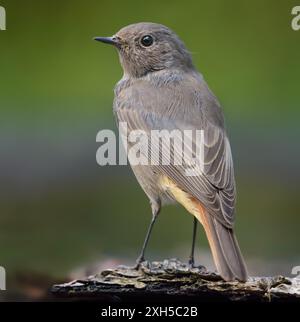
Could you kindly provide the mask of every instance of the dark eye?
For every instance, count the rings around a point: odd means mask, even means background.
[[[154,40],[153,41],[153,37],[149,35],[145,35],[147,36],[143,36],[141,39],[141,44],[146,47],[148,47],[152,45]]]

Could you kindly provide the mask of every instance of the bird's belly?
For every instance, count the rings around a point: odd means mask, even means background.
[[[197,200],[192,196],[178,187],[173,181],[166,176],[161,176],[159,181],[162,188],[164,190],[175,200],[180,204],[189,212],[197,218],[200,222],[202,225],[203,221],[202,217],[204,214],[204,209],[203,207],[198,200]]]
[[[161,184],[161,175],[157,172],[153,166],[149,165],[130,165],[140,185],[150,200],[159,200],[163,204],[168,204],[176,202],[174,198],[170,191],[164,188]]]

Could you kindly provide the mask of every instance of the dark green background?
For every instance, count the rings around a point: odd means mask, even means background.
[[[298,1],[187,1],[109,1],[93,0],[81,1],[33,0],[29,1],[1,0],[0,4],[7,9],[7,31],[0,31],[0,228],[0,265],[4,266],[11,277],[18,271],[29,270],[62,276],[78,265],[110,257],[133,261],[141,245],[150,217],[148,202],[128,167],[98,167],[95,156],[98,145],[95,140],[97,132],[105,127],[115,129],[112,112],[113,86],[123,75],[114,49],[92,41],[93,36],[110,36],[127,24],[143,21],[159,22],[173,28],[184,41],[193,55],[194,61],[223,105],[234,156],[238,189],[236,232],[251,273],[268,275],[273,273],[290,274],[292,266],[300,265],[299,247],[300,203],[299,198],[300,160],[299,137],[299,117],[300,33],[291,29],[291,9]],[[171,206],[163,210],[151,241],[148,254],[152,260],[177,255],[183,260],[187,259],[193,219],[182,208]],[[198,258],[205,260],[206,241],[202,232],[199,242]]]

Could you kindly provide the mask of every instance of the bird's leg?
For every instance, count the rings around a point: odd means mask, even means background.
[[[197,225],[198,221],[197,221],[196,217],[194,217],[193,228],[193,229],[192,246],[190,255],[188,263],[191,269],[192,268],[194,267],[194,258],[195,242],[197,230]]]
[[[142,250],[139,256],[136,261],[135,269],[139,269],[140,265],[144,260],[145,262],[145,256],[144,258],[146,248],[148,244],[153,227],[159,213],[160,209],[160,205],[152,204],[152,217],[143,245]]]

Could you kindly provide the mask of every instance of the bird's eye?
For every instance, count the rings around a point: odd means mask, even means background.
[[[141,43],[143,46],[148,47],[152,45],[154,41],[152,36],[148,35],[146,35],[141,38]]]

